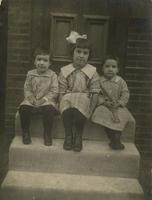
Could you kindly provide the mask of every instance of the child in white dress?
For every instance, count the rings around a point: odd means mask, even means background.
[[[121,77],[117,75],[118,71],[118,59],[114,57],[110,56],[105,59],[105,60],[103,64],[103,76],[100,77],[100,91],[97,102],[97,106],[93,114],[91,119],[92,121],[105,127],[105,130],[109,139],[110,139],[110,144],[109,144],[111,148],[116,150],[117,149],[121,150],[125,148],[124,144],[122,144],[120,139],[121,135],[122,132],[126,125],[128,121],[135,121],[133,117],[126,107],[127,104],[129,99],[129,91],[126,83]]]
[[[63,147],[66,150],[73,150],[78,152],[82,150],[82,134],[86,119],[90,117],[90,110],[93,106],[91,104],[91,98],[93,94],[96,95],[94,89],[98,83],[99,77],[94,66],[88,64],[88,59],[90,55],[91,51],[90,43],[84,36],[80,36],[76,33],[77,38],[75,40],[75,35],[71,31],[71,36],[67,39],[72,39],[71,43],[72,43],[73,48],[72,54],[73,52],[73,61],[72,63],[61,68],[61,71],[59,77],[60,102],[60,110],[62,114],[63,123],[65,131],[65,139]]]

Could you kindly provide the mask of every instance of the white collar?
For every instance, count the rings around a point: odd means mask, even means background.
[[[101,82],[109,81],[117,83],[121,78],[119,77],[121,76],[117,76],[117,75],[111,79],[110,80],[105,77],[106,76],[101,76],[100,81],[101,79]]]
[[[90,80],[96,71],[96,68],[93,66],[89,64],[87,64],[81,69],[80,70],[85,73],[86,77],[87,75]],[[61,68],[62,73],[65,78],[67,78],[72,72],[76,70],[77,69],[73,67],[73,64],[68,64],[70,65],[67,65]]]

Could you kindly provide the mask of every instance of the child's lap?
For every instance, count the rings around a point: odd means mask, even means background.
[[[88,94],[74,93],[71,93],[64,95],[60,103],[60,107],[62,107],[66,106],[71,107],[73,106],[86,108],[86,106],[88,110],[89,109],[90,101],[87,95]]]
[[[130,112],[129,112],[127,108],[118,108],[117,112],[118,116],[118,117],[120,121],[119,123],[115,123],[112,118],[113,116],[112,117],[112,112],[106,107],[102,105],[101,105],[97,107],[94,112],[91,119],[92,121],[99,124],[107,127],[113,129],[122,131],[128,122],[132,122],[135,123],[135,121],[133,117]]]
[[[65,110],[69,108],[77,108],[82,114],[88,118],[89,114],[90,104],[90,99],[88,98],[88,94],[84,93],[85,94],[81,93],[69,93],[65,95],[64,95],[60,103],[60,109],[61,113]]]

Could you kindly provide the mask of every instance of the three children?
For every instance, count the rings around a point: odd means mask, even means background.
[[[120,141],[121,133],[128,121],[133,118],[125,106],[129,99],[129,93],[126,82],[121,77],[117,75],[118,71],[118,63],[117,58],[109,57],[104,61],[103,68],[103,76],[99,77],[94,66],[87,63],[91,54],[91,45],[85,35],[81,36],[77,33],[76,36],[71,35],[66,39],[72,44],[72,55],[73,61],[72,63],[61,68],[59,76],[57,81],[57,75],[49,68],[51,64],[49,52],[42,50],[36,51],[35,58],[35,63],[36,69],[29,71],[24,86],[24,91],[25,99],[20,106],[19,110],[23,132],[23,144],[31,144],[30,131],[29,129],[30,125],[30,121],[33,111],[41,112],[43,117],[44,131],[44,145],[52,145],[51,130],[54,116],[57,109],[57,98],[59,92],[59,108],[62,118],[65,131],[65,138],[63,148],[67,150],[81,151],[83,147],[82,140],[83,129],[85,124],[86,119],[89,119],[91,114],[92,114],[91,120],[105,127],[106,132],[110,140],[110,147],[113,149],[124,149],[124,145]]]

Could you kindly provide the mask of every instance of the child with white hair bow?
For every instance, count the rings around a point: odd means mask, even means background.
[[[65,130],[65,139],[63,147],[66,150],[73,150],[78,152],[82,150],[82,134],[86,119],[90,117],[90,114],[94,108],[93,101],[90,100],[96,95],[99,82],[98,81],[99,77],[94,66],[88,64],[88,60],[90,56],[91,52],[91,46],[89,41],[86,35],[79,35],[76,31],[72,31],[69,37],[66,38],[68,42],[72,45],[72,52],[73,62],[61,68],[61,71],[59,75],[59,79],[60,101],[60,110],[62,114],[63,123]]]

